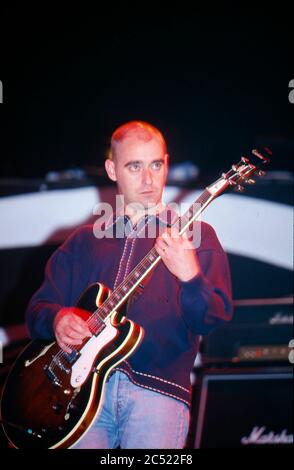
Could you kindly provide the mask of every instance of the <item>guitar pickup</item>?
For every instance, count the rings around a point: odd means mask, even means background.
[[[80,353],[78,351],[74,350],[72,350],[71,353],[63,352],[63,356],[67,361],[70,365],[74,363],[80,355]]]

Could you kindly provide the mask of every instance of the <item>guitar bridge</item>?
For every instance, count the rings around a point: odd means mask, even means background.
[[[43,369],[51,382],[55,385],[60,387],[62,386],[61,382],[50,368],[46,364]]]

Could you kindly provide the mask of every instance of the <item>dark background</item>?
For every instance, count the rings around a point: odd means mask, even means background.
[[[274,152],[269,170],[291,171],[294,152],[294,105],[289,102],[289,81],[294,78],[293,61],[292,13],[284,4],[238,8],[228,5],[189,8],[147,3],[132,5],[124,3],[119,6],[111,2],[108,9],[99,6],[92,10],[72,4],[66,9],[52,3],[30,6],[2,6],[0,35],[0,79],[3,84],[3,102],[0,106],[0,145],[1,165],[0,196],[40,190],[40,183],[49,171],[102,166],[111,134],[117,126],[129,120],[140,119],[149,121],[160,128],[166,137],[172,164],[190,159],[199,166],[201,176],[195,187],[211,182],[256,145],[268,145]],[[43,246],[0,250],[1,268],[0,305],[2,325],[22,321],[26,303],[42,281],[45,262],[57,246],[49,241]],[[285,269],[230,254],[234,299],[290,295],[292,291],[292,273]],[[291,183],[278,178],[246,188],[246,194],[292,205],[293,195]],[[107,181],[96,180],[97,187]],[[16,221],[15,230],[21,230]]]
[[[222,171],[257,144],[266,144],[276,153],[270,169],[291,170],[294,151],[293,105],[288,102],[289,80],[293,78],[293,43],[290,7],[280,3],[273,6],[237,8],[223,4],[217,8],[210,4],[206,9],[156,5],[151,3],[110,5],[108,10],[99,6],[94,9],[78,7],[71,3],[64,11],[52,2],[32,7],[28,5],[1,7],[0,78],[3,84],[4,102],[0,107],[0,145],[2,177],[43,177],[48,171],[99,165],[103,160],[110,136],[115,127],[128,120],[140,119],[149,121],[160,128],[166,137],[172,161],[194,160],[204,175]]]
[[[138,119],[149,121],[160,129],[166,137],[172,164],[190,159],[199,166],[201,176],[197,184],[209,183],[255,146],[268,145],[274,153],[269,171],[292,171],[294,151],[294,104],[289,103],[289,80],[294,79],[293,54],[293,15],[290,4],[279,2],[241,8],[227,2],[216,6],[210,1],[205,8],[196,1],[193,9],[178,1],[175,6],[148,2],[124,3],[108,2],[108,9],[99,2],[91,9],[86,2],[68,3],[40,2],[34,5],[0,4],[0,79],[3,84],[4,103],[0,105],[0,196],[39,190],[41,182],[49,171],[76,168],[87,169],[102,165],[111,134],[116,127],[129,120]],[[8,326],[24,322],[24,313],[27,302],[42,280],[45,263],[57,246],[49,243],[40,246],[0,250],[0,326]],[[232,274],[234,299],[289,296],[293,290],[292,271],[248,258],[228,253]],[[290,205],[293,201],[291,181],[280,174],[247,190],[246,194]],[[23,344],[6,348],[0,376],[0,390],[12,363]],[[12,327],[10,341],[16,341],[17,330]],[[258,327],[251,340],[259,345]],[[0,447],[8,446],[0,431]],[[278,305],[279,314],[290,314]],[[264,387],[264,396],[268,396],[268,388]],[[256,312],[256,323],[261,322]],[[21,230],[16,221],[15,230]],[[240,344],[231,340],[230,345]],[[270,408],[267,416],[273,416]]]

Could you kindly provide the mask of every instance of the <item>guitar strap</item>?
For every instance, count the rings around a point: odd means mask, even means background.
[[[177,219],[178,215],[167,208],[163,211],[164,217],[158,218],[158,229],[156,235],[156,237],[160,235],[167,227],[170,228],[173,224],[175,220],[175,216]],[[145,278],[141,282],[135,290],[130,296],[127,302],[127,313],[134,303],[143,293],[145,288],[150,281],[154,270],[151,270]]]

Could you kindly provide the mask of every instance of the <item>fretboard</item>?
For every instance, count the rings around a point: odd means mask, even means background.
[[[102,320],[104,320],[122,305],[149,273],[158,263],[161,259],[154,246],[127,276],[121,284],[115,289],[107,300],[96,310],[92,316],[96,314]],[[194,220],[198,217],[205,208],[214,198],[214,197],[206,188],[195,202],[194,201],[187,211],[175,221],[172,225],[178,227],[180,234],[183,234]]]

